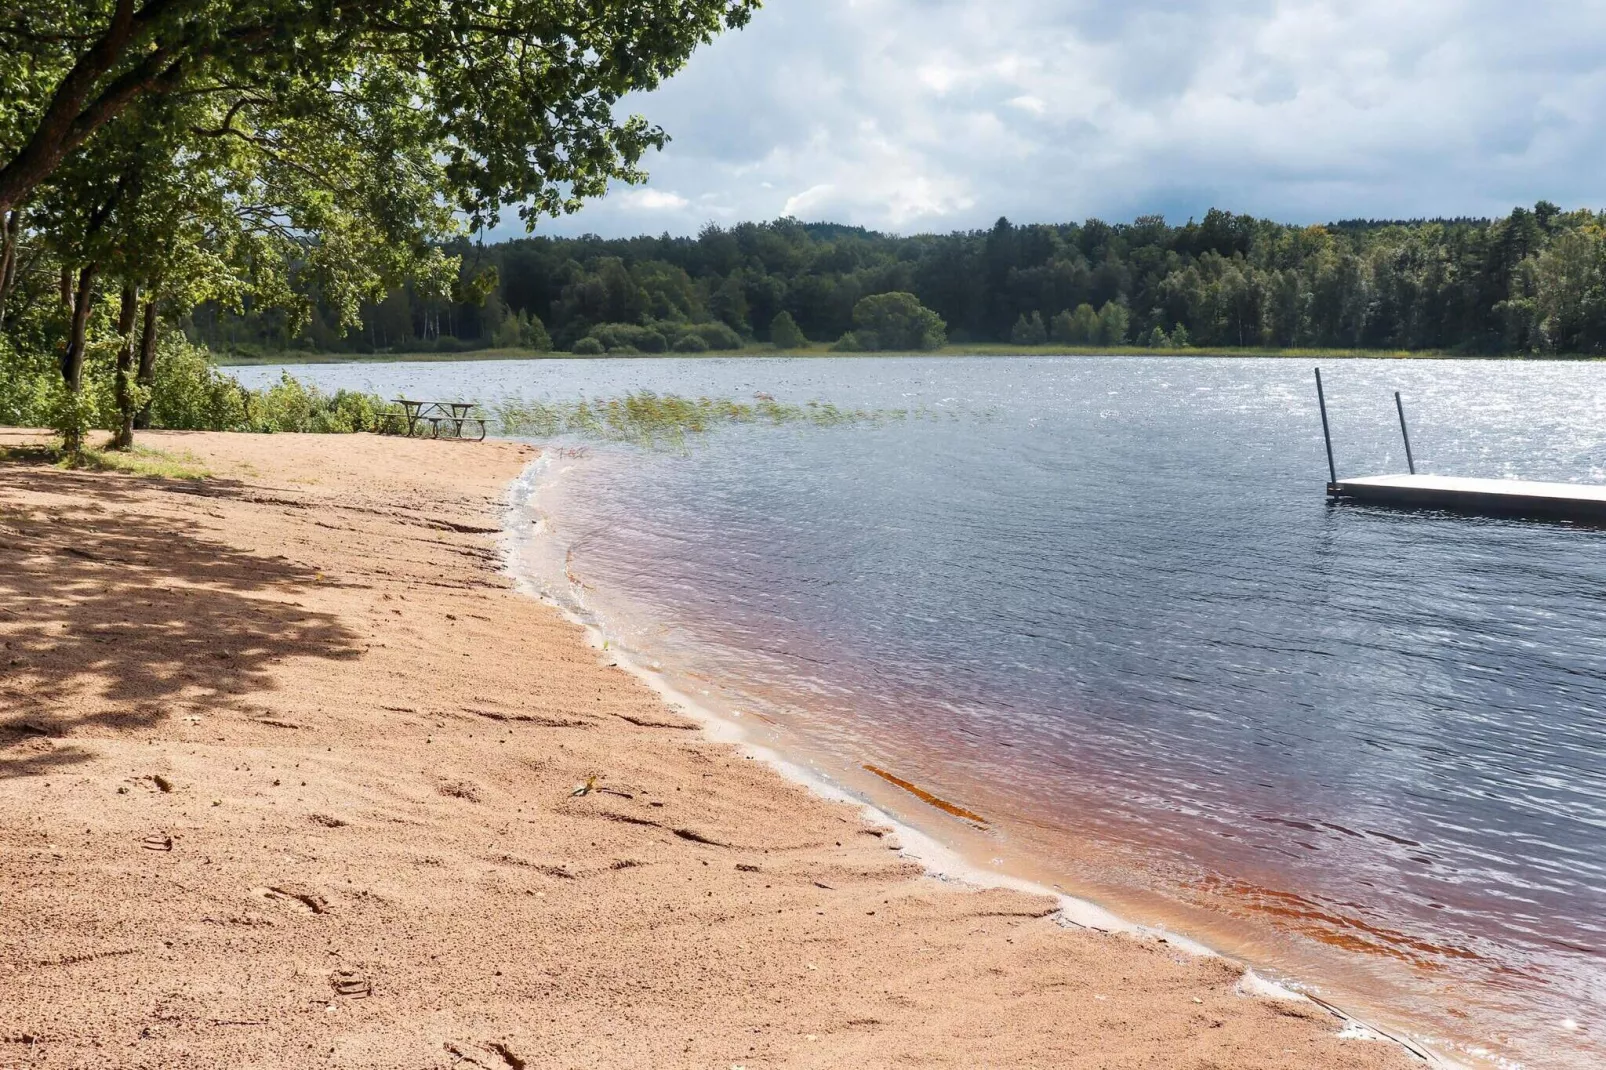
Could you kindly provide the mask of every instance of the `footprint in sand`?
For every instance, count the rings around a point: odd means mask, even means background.
[[[274,903],[309,914],[319,915],[329,913],[329,904],[323,897],[308,889],[293,885],[280,885],[254,889],[253,894]]]
[[[354,970],[337,970],[330,975],[329,982],[337,996],[351,998],[366,998],[373,995],[373,985],[371,980]]]

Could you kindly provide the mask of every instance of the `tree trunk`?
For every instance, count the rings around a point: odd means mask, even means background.
[[[21,209],[10,211],[6,218],[3,233],[0,237],[0,243],[4,244],[0,251],[0,328],[4,328],[7,301],[15,282],[22,216]]]
[[[87,322],[93,298],[93,291],[98,271],[98,264],[90,263],[80,270],[75,300],[72,306],[70,336],[61,361],[61,371],[70,396],[71,409],[63,423],[64,448],[69,455],[76,455],[82,451],[83,430],[78,404],[81,393],[82,371],[86,345]]]
[[[147,297],[144,308],[143,324],[138,365],[138,383],[146,392],[146,400],[135,417],[135,427],[142,430],[150,427],[152,402],[151,395],[154,385],[158,326],[157,305],[154,297]]]
[[[111,444],[114,449],[132,449],[135,415],[133,392],[131,388],[134,375],[135,341],[134,332],[139,310],[139,291],[133,284],[125,283],[122,290],[118,324],[118,330],[121,340],[116,360],[114,392],[118,414],[118,425]]]

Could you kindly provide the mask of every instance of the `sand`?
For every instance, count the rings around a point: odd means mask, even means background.
[[[332,437],[160,433],[142,442],[199,458],[213,474],[201,483],[0,464],[0,1067],[1057,1067],[1395,1067],[1415,1062],[1391,1043],[1339,1039],[1340,1022],[1313,1004],[1241,996],[1237,966],[1184,955],[1170,944],[1068,928],[1052,898],[938,882],[856,808],[817,797],[731,745],[717,743],[594,648],[556,610],[514,590],[497,547],[506,485],[535,454],[528,446]]]

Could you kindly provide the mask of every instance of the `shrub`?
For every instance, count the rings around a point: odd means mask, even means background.
[[[1016,345],[1031,346],[1044,344],[1047,340],[1047,331],[1039,311],[1033,311],[1029,318],[1023,313],[1018,318],[1011,332],[1011,342]]]
[[[48,426],[55,391],[59,390],[60,375],[52,355],[42,349],[18,351],[5,336],[0,336],[0,425],[33,427]]]
[[[863,352],[875,349],[873,333],[868,335],[868,340],[870,344],[866,344],[865,332],[848,331],[844,333],[832,347],[832,351],[839,352]]]
[[[770,326],[770,341],[777,349],[797,349],[807,347],[808,341],[789,312],[783,310],[776,315]]]
[[[1125,306],[1109,301],[1098,312],[1098,333],[1097,342],[1105,344],[1119,345],[1125,342],[1129,327],[1129,313]]]
[[[173,332],[164,336],[159,343],[151,402],[151,422],[154,427],[184,430],[244,430],[248,427],[246,412],[247,393],[233,377],[221,372],[211,360],[208,350],[191,344],[181,333]]]
[[[743,343],[741,336],[734,329],[722,322],[692,324],[690,330],[702,338],[710,350],[736,350],[741,348]]]
[[[662,332],[653,327],[634,324],[612,323],[595,326],[587,333],[602,344],[609,353],[639,352],[650,353],[661,353],[669,350],[669,341]]]
[[[575,341],[571,348],[571,352],[577,355],[604,355],[607,351],[606,346],[595,337],[585,336]]]
[[[231,431],[345,433],[372,429],[383,402],[373,395],[341,390],[330,396],[287,375],[266,390],[250,392],[214,364],[207,349],[191,344],[181,332],[169,331],[159,339],[150,402],[150,426],[161,429]],[[19,353],[0,338],[0,422],[61,429],[70,419],[85,428],[112,429],[118,420],[113,391],[117,338],[94,342],[86,354],[81,392],[75,399],[65,390],[53,353]]]
[[[1056,343],[1078,345],[1092,343],[1098,341],[1099,323],[1099,315],[1091,304],[1083,303],[1073,311],[1063,311],[1054,317],[1051,324],[1051,337]]]
[[[861,347],[867,350],[931,350],[939,348],[946,342],[946,325],[936,313],[924,307],[912,293],[893,292],[874,295],[861,299],[854,308],[854,332]]]
[[[247,429],[255,432],[349,433],[373,429],[383,402],[375,396],[343,390],[329,396],[283,372],[279,382],[265,390],[248,394],[246,407]]]
[[[709,351],[708,343],[699,335],[694,333],[687,333],[678,339],[673,346],[673,351],[681,353],[704,353]]]

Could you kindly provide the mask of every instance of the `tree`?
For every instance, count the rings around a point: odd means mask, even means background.
[[[946,341],[946,326],[937,314],[924,307],[912,293],[892,292],[865,297],[856,304],[853,311],[854,333],[866,349],[889,351],[905,350],[922,351],[939,349]],[[874,337],[872,344],[866,336]]]
[[[521,310],[518,315],[519,331],[519,344],[523,347],[538,352],[550,352],[553,348],[552,339],[544,324],[540,318]]]
[[[414,76],[418,95],[407,106],[431,125],[450,180],[450,200],[479,223],[494,221],[502,204],[518,204],[526,219],[576,208],[581,199],[602,194],[611,178],[638,179],[637,165],[646,149],[662,147],[666,135],[637,115],[617,122],[611,109],[625,93],[652,89],[718,31],[746,25],[758,0],[688,0],[649,7],[619,0],[581,5],[544,0],[502,0],[492,12],[479,0],[153,0],[12,0],[0,36],[0,212],[15,208],[88,141],[134,106],[153,99],[215,96],[278,101],[287,93],[334,93],[379,69]]]
[[[1034,310],[1029,319],[1024,312],[1018,318],[1011,332],[1011,344],[1025,346],[1041,345],[1047,342],[1048,335],[1040,313]]]
[[[60,368],[65,395],[61,421],[65,446],[76,453],[87,417],[79,388],[101,288],[116,290],[118,445],[128,445],[155,367],[159,303],[180,316],[201,299],[286,310],[285,339],[323,306],[343,328],[360,325],[364,306],[391,311],[400,282],[437,301],[458,269],[439,246],[457,227],[454,211],[476,226],[495,222],[504,204],[516,204],[525,220],[572,210],[615,180],[639,181],[642,153],[665,143],[667,135],[638,116],[615,118],[613,107],[625,93],[652,89],[718,31],[746,24],[758,0],[689,0],[648,9],[618,0],[576,6],[551,0],[502,0],[491,14],[475,0],[96,0],[15,0],[0,29],[0,323],[30,220],[47,239],[65,282]]]
[[[616,307],[630,322],[657,327],[672,346],[681,336],[664,323],[704,324],[714,315],[707,302],[718,292],[746,302],[745,320],[764,337],[783,306],[807,337],[835,339],[850,331],[857,346],[881,345],[874,330],[856,328],[853,311],[864,295],[903,292],[938,314],[951,338],[965,342],[1008,342],[1016,325],[1040,308],[1054,343],[1069,346],[1108,345],[1098,310],[1112,303],[1129,311],[1118,341],[1147,336],[1159,325],[1175,344],[1181,324],[1191,345],[1426,347],[1482,352],[1597,351],[1606,344],[1606,316],[1596,314],[1590,245],[1606,228],[1606,213],[1517,208],[1506,219],[1288,226],[1220,212],[1210,225],[1169,226],[1155,217],[1130,224],[1078,223],[902,237],[838,225],[782,221],[707,229],[697,238],[526,238],[472,250],[465,241],[448,241],[443,252],[467,259],[450,300],[415,299],[444,323],[467,323],[466,337],[483,337],[469,283],[488,277],[507,305],[539,316],[563,345],[614,317],[562,297],[612,258],[636,295]],[[65,327],[54,254],[40,258],[38,228],[23,221],[11,253],[17,297],[0,309],[10,334],[12,315],[32,300],[49,306],[47,316],[30,315],[23,335],[48,319],[52,347]],[[250,310],[237,315],[210,308],[194,319],[198,336],[218,344],[247,340],[279,346],[287,324],[274,302],[255,292],[240,291]],[[119,290],[118,270],[103,263],[89,335],[112,335]],[[302,340],[306,345],[356,347],[315,326]],[[313,288],[306,288],[324,325],[340,321]],[[6,237],[17,221],[0,228],[0,294],[5,290]],[[42,201],[37,197],[23,215],[39,219]]]
[[[1098,332],[1097,343],[1109,345],[1119,345],[1125,343],[1129,327],[1129,313],[1125,306],[1109,301],[1098,312]]]
[[[1600,350],[1606,343],[1606,230],[1592,227],[1565,232],[1537,259],[1534,272],[1540,333],[1551,351],[1580,353]]]
[[[799,349],[807,347],[808,341],[789,312],[783,310],[776,315],[770,324],[770,341],[778,349]]]
[[[1063,344],[1084,345],[1098,341],[1099,321],[1098,314],[1090,303],[1081,303],[1074,311],[1065,311],[1053,318],[1053,341]]]

